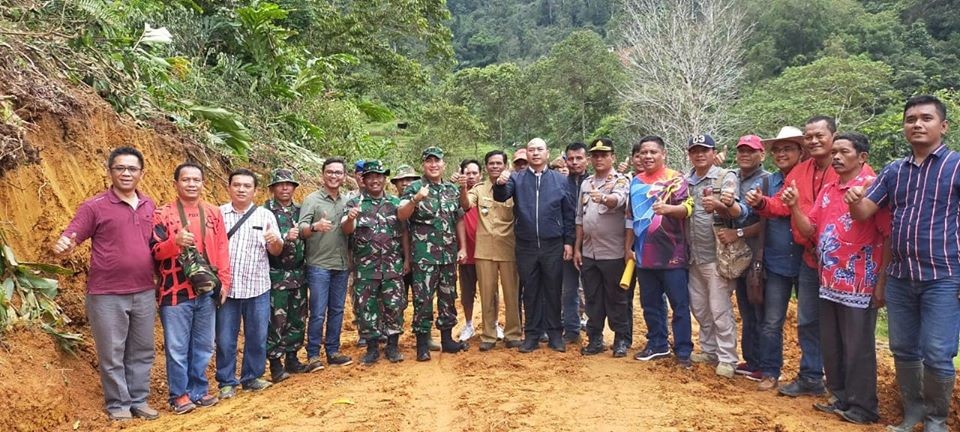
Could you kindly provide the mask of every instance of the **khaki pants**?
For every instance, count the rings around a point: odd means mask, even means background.
[[[498,282],[503,291],[501,298],[506,306],[504,336],[506,341],[520,341],[522,336],[519,307],[519,283],[516,262],[508,261],[496,261],[480,259],[476,259],[475,263],[480,294],[482,311],[482,324],[481,342],[495,342],[497,338],[496,325],[498,318]]]
[[[715,263],[689,265],[689,279],[688,283],[691,310],[700,327],[699,336],[700,346],[703,353],[716,355],[721,363],[726,363],[736,366],[739,360],[737,349],[737,333],[731,297],[734,290],[733,282],[722,277],[717,272]]]

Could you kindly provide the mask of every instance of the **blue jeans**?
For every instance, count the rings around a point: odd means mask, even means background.
[[[313,266],[307,266],[307,281],[309,288],[309,299],[310,317],[308,322],[307,349],[308,357],[318,357],[320,350],[320,344],[324,345],[327,356],[337,353],[340,348],[340,340],[347,289],[348,270],[331,270]]]
[[[749,302],[747,294],[746,277],[741,277],[736,279],[736,295],[738,307],[741,318],[741,349],[743,358],[749,369],[754,370],[759,368],[759,350],[760,328],[763,318],[763,305],[754,305]]]
[[[572,336],[579,335],[581,328],[581,316],[580,312],[581,306],[579,291],[580,289],[580,273],[573,264],[571,260],[563,262],[563,275],[561,299],[561,305],[562,323],[564,334]]]
[[[782,276],[773,272],[768,269],[766,273],[763,312],[759,330],[757,358],[758,362],[757,367],[765,377],[780,378],[783,361],[783,328],[790,299],[794,288],[797,284],[797,278]]]
[[[677,358],[689,358],[693,348],[692,338],[690,304],[688,286],[688,274],[687,269],[643,269],[637,268],[636,273],[644,319],[648,329],[647,334],[648,348],[660,351],[668,348],[667,312],[664,300],[665,294],[673,310],[672,327],[675,343],[674,350]]]
[[[957,295],[960,290],[960,275],[931,281],[917,281],[888,277],[885,296],[888,313],[888,324],[890,348],[896,360],[910,362],[922,361],[939,379],[952,379],[956,374],[952,361],[958,352],[958,337],[960,337],[960,300]]]
[[[801,358],[799,368],[799,377],[808,380],[820,381],[823,377],[823,363],[820,344],[819,315],[819,274],[818,269],[809,267],[804,263],[799,267],[798,286],[798,326],[797,330],[801,353]]]
[[[206,370],[214,351],[214,341],[216,306],[210,293],[205,293],[193,299],[184,301],[172,306],[160,306],[159,311],[160,319],[163,327],[167,377],[169,390],[169,401],[173,401],[186,393],[191,400],[197,400],[208,394],[208,382],[206,376]]]
[[[265,370],[267,330],[270,318],[270,292],[268,291],[258,296],[244,299],[228,298],[217,312],[216,357],[216,379],[220,387],[235,386],[241,383],[245,385],[262,376]],[[244,342],[240,382],[236,378],[237,343],[242,319],[243,324]]]

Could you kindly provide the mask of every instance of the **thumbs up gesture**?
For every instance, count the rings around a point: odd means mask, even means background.
[[[62,235],[58,240],[54,246],[53,250],[55,254],[60,255],[65,253],[70,252],[76,247],[76,233],[72,233],[69,237]]]
[[[496,183],[499,185],[506,185],[508,182],[510,178],[510,174],[509,170],[505,170],[501,172],[500,176],[497,178]]]
[[[187,223],[182,226],[180,230],[175,237],[175,242],[178,246],[183,247],[190,247],[195,245],[195,239],[193,233],[189,231],[190,222],[188,220]]]
[[[346,216],[348,221],[351,221],[356,220],[359,214],[359,207],[353,207],[348,210],[348,212]]]
[[[320,220],[311,227],[317,232],[324,233],[331,231],[333,227],[332,222],[326,217],[328,216],[326,211],[323,211]]]
[[[749,206],[755,207],[759,206],[763,199],[763,193],[759,185],[755,189],[748,191],[745,196],[745,200]]]
[[[658,215],[664,215],[667,210],[667,206],[662,197],[658,197],[652,206],[653,212]]]
[[[704,195],[701,201],[702,206],[707,213],[712,213],[718,206],[717,200],[713,193],[713,189],[708,187],[704,189],[703,193]]]
[[[294,225],[287,233],[285,237],[287,241],[292,241],[296,240],[299,236],[299,229],[295,226]]]
[[[275,243],[281,241],[282,241],[278,233],[268,227],[269,228],[265,230],[264,234],[264,238],[267,243]]]
[[[618,166],[617,171],[621,173],[626,173],[629,169],[629,157],[628,157],[623,161],[618,164]]]
[[[863,186],[854,186],[849,188],[845,193],[843,199],[846,204],[855,204],[861,201],[865,195],[866,189],[870,187],[873,183],[875,181],[875,177],[868,177],[864,182]]]
[[[416,194],[414,198],[418,203],[428,197],[430,192],[429,185],[428,187],[425,183]]]
[[[790,186],[786,187],[781,195],[781,199],[787,206],[794,207],[797,205],[798,199],[798,189],[796,185],[796,181],[792,180]]]

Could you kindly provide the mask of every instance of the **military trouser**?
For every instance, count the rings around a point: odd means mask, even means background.
[[[352,299],[360,338],[368,340],[402,333],[403,313],[406,305],[403,298],[402,277],[383,279],[367,279],[355,278],[352,290]]]
[[[438,265],[416,264],[413,269],[414,314],[413,319],[413,331],[418,334],[425,334],[430,332],[433,315],[433,300],[435,292],[437,299],[437,318],[435,323],[438,330],[451,329],[457,324],[455,301],[457,297],[456,288],[456,263]]]
[[[304,342],[307,311],[307,285],[282,290],[270,289],[271,318],[268,326],[267,341],[267,357],[271,359],[281,358],[285,353],[295,353],[302,347]]]

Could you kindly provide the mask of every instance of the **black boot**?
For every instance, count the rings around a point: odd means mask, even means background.
[[[429,333],[416,333],[416,342],[417,356],[416,360],[419,362],[428,361],[431,359],[429,349]]]
[[[923,375],[923,386],[922,390],[926,414],[924,421],[924,432],[947,432],[947,417],[950,411],[951,399],[955,381],[954,377],[944,379],[936,376],[929,368],[925,368]]]
[[[398,345],[399,334],[393,334],[388,337],[385,352],[385,356],[390,362],[395,363],[403,361],[403,357],[399,350]]]
[[[285,365],[285,369],[288,373],[292,374],[296,374],[305,372],[305,366],[299,360],[295,351],[286,353]]]
[[[284,370],[284,366],[279,358],[269,358],[271,377],[271,381],[274,383],[278,383],[290,377],[290,375]]]
[[[465,342],[458,342],[453,340],[452,335],[452,329],[442,329],[441,332],[441,351],[445,353],[456,353],[462,351],[466,351],[468,348],[468,344]]]
[[[378,338],[369,338],[366,345],[367,349],[366,353],[361,360],[361,363],[366,366],[372,365],[378,361],[380,357],[379,342]]]
[[[904,413],[903,420],[900,424],[888,426],[887,430],[891,432],[909,432],[913,430],[915,425],[923,421],[925,414],[925,410],[923,398],[922,386],[924,375],[922,362],[895,361],[896,379],[899,386]]]

